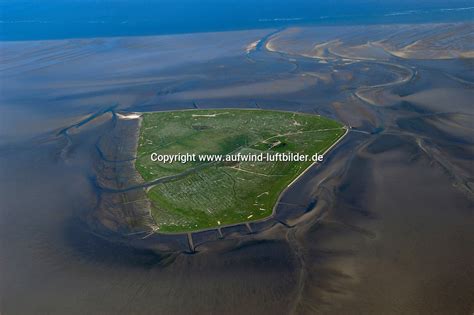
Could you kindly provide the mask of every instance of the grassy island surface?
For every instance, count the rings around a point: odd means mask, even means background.
[[[211,154],[224,156],[271,155],[297,153],[311,157],[316,153],[322,154],[344,135],[345,131],[343,126],[337,122],[317,115],[265,110],[218,109],[220,110],[192,110],[161,112],[143,114],[137,152],[136,168],[145,181],[157,183],[148,189],[147,194],[152,203],[152,214],[160,232],[171,233],[195,231],[262,219],[271,215],[280,195],[287,186],[313,163],[312,159],[305,161],[213,161],[200,161],[199,156]],[[152,161],[151,154],[160,155],[196,154],[196,159],[184,163],[179,162],[167,163]]]

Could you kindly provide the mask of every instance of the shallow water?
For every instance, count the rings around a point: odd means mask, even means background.
[[[5,314],[190,314],[226,313],[233,314],[465,314],[473,311],[474,254],[470,248],[473,240],[472,173],[473,144],[471,95],[473,85],[456,79],[468,80],[469,64],[446,65],[445,61],[390,60],[394,64],[418,70],[408,81],[364,94],[377,104],[372,105],[354,96],[359,87],[385,84],[405,78],[402,69],[376,61],[349,62],[337,59],[323,63],[295,52],[267,52],[263,46],[247,55],[244,47],[274,30],[260,30],[247,32],[160,37],[1,44],[6,56],[2,61],[0,164],[0,313]],[[101,135],[111,130],[111,114],[71,129],[70,138],[59,132],[95,113],[111,110],[142,111],[197,107],[201,108],[234,107],[270,108],[325,114],[354,127],[341,144],[327,156],[324,164],[310,170],[284,197],[275,221],[253,225],[253,235],[244,225],[226,229],[222,241],[211,231],[193,236],[195,252],[189,251],[187,237],[170,240],[181,250],[162,251],[159,237],[142,240],[109,234],[91,220],[102,192],[95,184],[97,157],[96,145]],[[302,40],[310,47],[311,37],[300,36],[291,43],[294,49]]]

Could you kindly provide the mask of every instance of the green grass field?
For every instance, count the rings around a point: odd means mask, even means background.
[[[313,162],[225,162],[211,163],[207,162],[169,163],[155,162],[150,159],[151,153],[163,154],[227,154],[268,153],[272,154],[293,152],[310,155],[322,153],[341,137],[345,131],[342,124],[320,116],[279,111],[224,109],[220,110],[194,110],[148,113],[144,114],[141,128],[137,154],[136,167],[146,182],[169,176],[185,174],[152,187],[147,194],[152,203],[152,214],[161,232],[187,232],[257,220],[270,216],[279,196],[288,185]]]

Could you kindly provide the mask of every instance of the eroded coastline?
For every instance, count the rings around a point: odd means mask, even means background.
[[[225,238],[223,230],[229,230],[244,231],[244,235],[251,233],[259,233],[280,222],[276,219],[280,201],[288,189],[296,183],[298,179],[310,170],[316,163],[310,165],[281,192],[273,208],[272,215],[263,219],[240,223],[231,224],[189,232],[166,233],[160,232],[151,215],[150,202],[146,196],[147,189],[156,185],[157,181],[145,182],[135,168],[135,163],[138,137],[141,123],[140,113],[125,114],[117,113],[112,109],[107,112],[98,114],[99,120],[110,120],[110,127],[99,138],[96,145],[96,173],[95,180],[99,195],[99,202],[94,212],[89,215],[88,222],[97,229],[97,233],[111,234],[116,233],[125,239],[129,237],[134,240],[153,238],[154,234],[159,234],[155,237],[158,248],[166,248],[170,251],[175,250],[184,250],[195,251],[193,235],[202,234],[217,233],[221,239]],[[173,235],[180,240],[186,236],[188,248],[183,248],[181,242],[172,241],[171,245],[166,241]],[[347,134],[349,130],[346,128],[344,135],[335,143],[325,150],[324,155],[334,148]],[[166,238],[159,238],[164,234],[171,236]],[[178,248],[172,248],[177,244],[181,244]],[[205,240],[198,236],[201,243]],[[134,119],[129,119],[132,114]],[[287,214],[288,219],[292,214]],[[86,123],[94,119],[89,119]]]

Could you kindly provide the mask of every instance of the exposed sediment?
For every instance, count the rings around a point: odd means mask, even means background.
[[[117,190],[142,184],[143,180],[136,170],[134,165],[140,124],[140,119],[123,119],[114,114],[112,127],[101,135],[96,145],[96,183],[100,192],[99,202],[92,218],[103,225],[106,229],[126,235],[145,235],[152,232],[154,227],[153,219],[150,214],[150,205],[144,189],[134,189],[121,192],[109,192],[101,188],[106,187]]]

